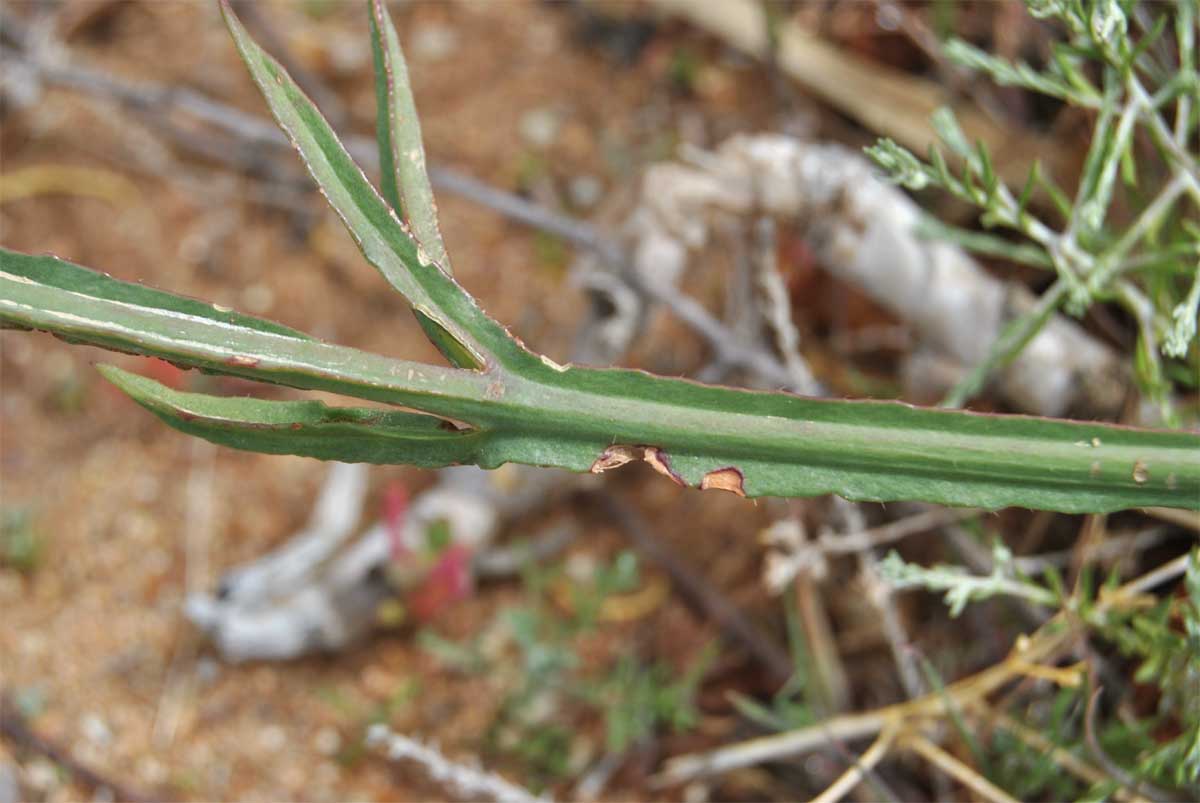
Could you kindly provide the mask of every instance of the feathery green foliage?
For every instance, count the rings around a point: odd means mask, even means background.
[[[866,151],[892,180],[912,190],[938,188],[978,208],[983,227],[1014,231],[1022,242],[933,224],[930,233],[983,253],[1054,271],[1056,279],[1035,307],[1004,330],[989,354],[944,400],[947,406],[959,406],[980,390],[988,377],[1015,357],[1060,306],[1079,316],[1093,303],[1115,301],[1137,322],[1139,335],[1135,372],[1143,391],[1161,403],[1168,421],[1179,420],[1170,400],[1178,382],[1191,391],[1200,372],[1196,325],[1200,300],[1200,184],[1200,158],[1193,149],[1200,118],[1200,81],[1196,61],[1196,0],[1144,6],[1114,0],[1030,0],[1033,15],[1059,23],[1068,33],[1068,41],[1055,43],[1048,63],[1042,68],[1003,60],[956,38],[947,43],[945,53],[953,62],[986,75],[1000,85],[1017,86],[1096,113],[1090,142],[1074,197],[1068,198],[1035,161],[1022,190],[1014,193],[996,174],[986,147],[970,143],[947,108],[939,111],[931,122],[950,157],[933,147],[925,161],[888,139]],[[1120,201],[1121,189],[1138,213],[1129,215]],[[1034,210],[1040,203],[1061,220],[1055,221]],[[1158,47],[1173,36],[1175,49]]]
[[[1131,680],[1156,689],[1158,700],[1152,715],[1142,721],[1116,723],[1096,737],[1111,760],[1119,760],[1132,777],[1151,784],[1164,785],[1192,795],[1200,794],[1200,683],[1200,549],[1192,550],[1184,571],[1183,592],[1150,605],[1098,606],[1113,587],[1110,583],[1097,588],[1085,581],[1073,592],[1067,594],[1057,573],[1049,572],[1039,581],[1021,574],[1013,565],[1011,552],[998,543],[994,546],[994,570],[989,576],[979,576],[957,567],[941,566],[926,568],[905,562],[894,551],[880,565],[883,576],[898,588],[917,588],[944,593],[951,615],[958,616],[968,604],[998,597],[1020,598],[1050,610],[1060,608],[1071,613],[1070,619],[1085,637],[1106,644],[1137,664]],[[1088,687],[1064,688],[1052,712],[1060,712],[1063,705],[1078,711],[1073,724],[1064,724],[1058,714],[1054,716],[1059,745],[1086,747],[1082,713],[1088,701]],[[1044,707],[1030,706],[1037,716],[1046,714]],[[1033,722],[1034,727],[1045,728],[1046,722]],[[1172,734],[1169,738],[1155,737],[1156,733]],[[1008,789],[1014,778],[1006,779]]]

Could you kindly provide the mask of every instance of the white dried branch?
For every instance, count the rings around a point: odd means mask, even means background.
[[[393,538],[388,525],[380,521],[350,541],[361,516],[366,488],[366,465],[333,464],[309,525],[281,548],[226,575],[217,594],[190,594],[185,610],[190,620],[208,635],[227,661],[291,659],[310,652],[339,650],[367,633],[375,625],[377,607],[392,591],[382,570],[392,558]],[[554,499],[571,488],[566,473],[542,470],[485,472],[472,466],[440,470],[437,485],[411,499],[399,534],[402,544],[415,552],[420,549],[431,524],[444,521],[454,543],[464,545],[474,553],[488,545],[506,520]]]
[[[1033,305],[1034,298],[1023,286],[995,279],[957,245],[917,237],[920,208],[900,190],[878,179],[871,165],[854,151],[835,145],[817,145],[778,135],[736,136],[711,153],[689,152],[689,164],[667,163],[651,167],[644,177],[640,201],[622,229],[638,276],[651,287],[673,287],[692,254],[708,243],[714,214],[769,215],[800,221],[819,262],[840,278],[852,282],[915,330],[927,342],[966,368],[984,359],[1005,324]],[[1125,390],[1118,356],[1069,319],[1057,315],[998,378],[997,389],[1019,409],[1053,417],[1067,414],[1110,415],[1119,410]]]
[[[423,744],[419,741],[391,731],[385,724],[375,724],[369,729],[366,740],[368,745],[383,747],[391,760],[409,760],[420,764],[432,778],[447,789],[464,798],[486,797],[502,803],[535,803],[549,799],[545,797],[536,797],[528,791],[508,781],[496,774],[468,764],[453,761],[445,757],[436,746]]]
[[[828,571],[828,557],[853,554],[895,542],[916,534],[933,530],[978,515],[979,510],[967,508],[953,509],[931,507],[922,511],[888,523],[865,529],[851,528],[841,532],[821,531],[815,539],[806,538],[795,518],[783,518],[772,524],[760,534],[760,541],[768,548],[764,581],[771,593],[780,593],[798,574],[810,575],[815,579],[823,579]]]

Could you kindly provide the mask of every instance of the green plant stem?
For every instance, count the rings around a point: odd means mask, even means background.
[[[721,489],[747,496],[805,496],[831,493],[862,501],[916,500],[989,509],[1018,506],[1074,512],[1100,512],[1129,507],[1200,507],[1200,438],[1192,433],[1137,430],[1106,425],[914,408],[894,402],[844,402],[709,386],[632,371],[565,367],[532,353],[480,309],[474,298],[435,262],[366,179],[320,113],[275,60],[260,49],[224,2],[221,8],[239,51],[277,120],[369,262],[408,299],[427,333],[458,368],[424,365],[327,344],[269,322],[118,281],[49,257],[34,257],[0,249],[0,325],[48,330],[64,339],[168,359],[181,365],[300,388],[324,390],[416,410],[426,416],[314,405],[182,394],[109,368],[106,375],[173,427],[240,448],[352,461],[478,464],[488,469],[509,462],[599,472],[640,459],[681,486]],[[979,382],[1033,335],[1079,276],[1067,269],[1034,311],[1010,326],[975,376]],[[1067,253],[1074,245],[1017,211],[1016,202],[980,156],[977,170],[991,195],[998,189],[1007,215],[1035,231],[1034,239]],[[380,143],[396,158],[416,132],[403,118]],[[382,15],[375,27],[388,59],[402,60]],[[423,192],[411,197],[409,211],[432,215],[432,198]],[[399,71],[383,69],[380,80],[404,80]]]
[[[1170,182],[1161,189],[1151,203],[1146,206],[1134,221],[1100,259],[1100,263],[1088,278],[1089,291],[1094,294],[1101,291],[1121,268],[1123,257],[1161,220],[1187,186],[1186,176],[1178,173]]]
[[[1144,110],[1143,118],[1149,125],[1149,130],[1157,145],[1165,151],[1171,164],[1185,179],[1187,192],[1200,205],[1200,167],[1195,156],[1187,152],[1183,144],[1177,141],[1159,114],[1153,110],[1151,97],[1136,77],[1131,74],[1128,83],[1128,91],[1141,103]]]
[[[981,391],[991,375],[1008,364],[1019,355],[1022,350],[1042,329],[1066,298],[1069,284],[1060,277],[1039,297],[1035,306],[1020,317],[1007,324],[991,347],[986,357],[974,366],[942,399],[940,406],[947,408],[957,408],[962,406],[972,397]]]
[[[316,341],[247,329],[237,331],[237,346],[230,346],[230,325],[176,312],[165,313],[123,302],[71,293],[21,277],[22,267],[42,259],[0,250],[0,319],[10,325],[50,330],[71,340],[157,356],[209,370],[309,389],[321,389],[406,407],[468,424],[476,446],[456,459],[491,468],[510,461],[586,471],[644,458],[681,484],[722,488],[750,495],[798,496],[836,493],[850,499],[883,501],[908,499],[991,508],[1013,505],[1075,511],[1144,506],[1195,507],[1200,501],[1200,438],[1186,433],[1141,431],[1109,426],[915,408],[892,402],[841,402],[712,387],[624,370],[565,368],[541,362],[517,372],[497,364],[481,372],[406,362]],[[158,398],[156,413],[170,421],[171,399]],[[177,426],[189,423],[186,415],[178,415]]]

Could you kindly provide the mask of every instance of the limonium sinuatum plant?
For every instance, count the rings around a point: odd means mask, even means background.
[[[98,367],[106,378],[171,426],[220,444],[259,452],[302,455],[331,460],[439,466],[468,463],[491,468],[510,462],[601,473],[640,460],[680,486],[723,490],[746,496],[801,496],[835,493],[854,500],[915,500],[992,508],[1014,505],[1073,512],[1105,511],[1136,506],[1200,507],[1200,438],[1196,434],[1024,417],[917,408],[894,402],[838,401],[710,386],[633,371],[562,366],[528,349],[488,315],[455,279],[442,240],[399,38],[380,0],[369,6],[378,109],[377,133],[383,177],[378,192],[351,158],[329,125],[279,64],[256,44],[225,2],[220,7],[237,48],[273,114],[366,258],[408,301],[422,328],[450,364],[441,366],[395,359],[325,342],[273,322],[122,281],[55,258],[0,250],[0,320],[5,326],[48,331],[64,339],[154,357],[210,372],[392,404],[397,411],[300,401],[225,398],[177,391],[111,365]]]

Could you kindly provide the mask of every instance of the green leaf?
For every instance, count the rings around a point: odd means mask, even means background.
[[[239,313],[215,304],[187,298],[134,283],[126,282],[50,255],[27,255],[0,247],[0,269],[7,280],[58,289],[83,296],[107,300],[132,307],[154,309],[166,313],[176,313],[193,318],[201,318],[223,325],[304,340],[311,340],[311,336],[275,322]]]
[[[1053,263],[1042,247],[1029,243],[1013,242],[998,236],[969,230],[949,225],[931,216],[923,215],[914,230],[918,237],[945,240],[975,252],[1004,258],[1023,264],[1045,269],[1052,269]]]
[[[938,108],[931,117],[931,123],[940,140],[955,154],[970,165],[973,160],[973,150],[967,137],[960,126],[952,109],[943,106]]]
[[[47,331],[69,342],[85,343],[119,351],[157,357],[185,366],[302,388],[327,390],[361,398],[417,407],[461,420],[486,386],[486,379],[474,373],[397,360],[323,342],[274,323],[106,276],[52,257],[26,255],[0,248],[0,324]]]
[[[396,211],[404,216],[415,239],[438,265],[451,273],[450,263],[438,225],[436,204],[425,166],[425,153],[418,116],[399,39],[383,0],[371,0],[369,13],[377,106],[377,129],[383,194]]]
[[[1073,87],[1055,75],[1042,73],[1023,62],[1012,63],[987,53],[962,40],[956,38],[948,41],[945,46],[945,56],[951,61],[973,70],[985,72],[999,85],[1016,86],[1041,94],[1061,99],[1076,100]]]
[[[368,408],[332,407],[318,401],[275,401],[241,397],[229,398],[176,391],[145,377],[108,365],[96,366],[103,376],[174,429],[232,448],[272,454],[291,454],[330,460],[384,464],[402,463],[430,468],[474,462],[487,437],[482,431],[459,431],[449,422],[430,416]]]
[[[220,6],[237,48],[275,118],[301,155],[306,167],[364,255],[409,302],[435,321],[463,350],[509,366],[527,364],[534,359],[495,322],[486,316],[475,302],[410,234],[407,227],[373,188],[320,113],[280,65],[253,41],[224,0]]]
[[[485,363],[481,356],[472,352],[466,345],[460,342],[441,325],[436,319],[422,311],[420,308],[414,307],[412,311],[418,323],[429,340],[455,367],[475,370],[482,369]]]

